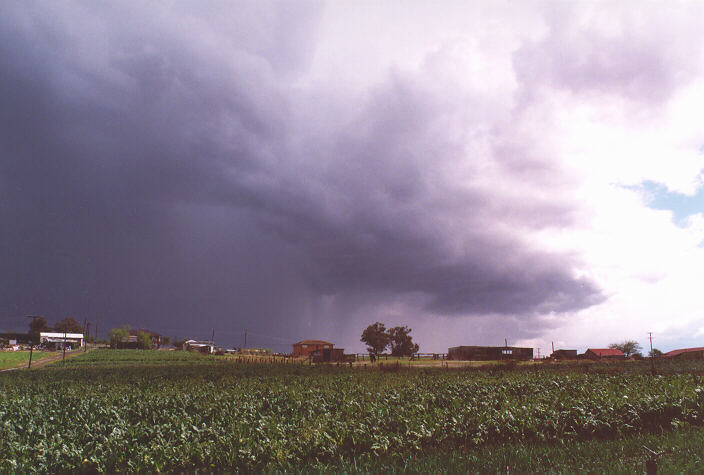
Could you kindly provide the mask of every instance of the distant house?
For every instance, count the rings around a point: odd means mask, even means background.
[[[304,340],[293,344],[293,356],[311,356],[314,352],[319,351],[328,350],[332,350],[334,345],[332,343],[320,340]]]
[[[583,358],[596,360],[603,359],[626,359],[625,354],[620,350],[613,348],[599,349],[593,348],[589,348],[582,356]]]
[[[46,332],[40,332],[40,345],[53,349],[63,349],[64,347],[68,349],[84,347],[84,334],[80,333]]]
[[[662,355],[667,358],[682,359],[704,359],[704,347],[697,347],[695,348],[689,348],[673,350]]]
[[[138,338],[139,334],[144,333],[148,334],[150,336],[151,344],[151,348],[160,348],[162,344],[162,335],[152,331],[144,329],[130,329],[129,336],[127,342],[130,348],[132,343],[136,349],[139,343]]]
[[[533,348],[501,346],[458,346],[449,348],[447,358],[451,360],[478,361],[505,360],[529,360],[533,358]]]
[[[183,345],[183,350],[188,351],[195,351],[207,354],[211,354],[216,351],[216,347],[213,342],[209,341],[186,340]]]
[[[559,349],[554,351],[551,355],[552,358],[559,359],[576,359],[577,357],[577,350],[563,349]]]

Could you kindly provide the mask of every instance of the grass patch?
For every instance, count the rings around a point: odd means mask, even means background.
[[[29,359],[30,351],[0,351],[0,370],[5,369],[24,366],[27,366]],[[33,351],[32,358],[33,362],[50,357],[50,356],[58,354],[57,352]]]

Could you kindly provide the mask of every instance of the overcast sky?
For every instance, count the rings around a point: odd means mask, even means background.
[[[305,338],[323,338],[351,351],[362,351],[361,330],[373,321],[409,326],[423,353],[461,344],[509,344],[584,349],[632,338],[646,346],[649,331],[659,349],[704,345],[704,50],[704,5],[698,2],[344,2],[39,2],[4,0],[0,10],[0,330],[25,329],[24,315],[42,315],[51,322],[67,317],[98,323],[101,333],[124,323],[177,337],[209,338],[214,329],[218,344],[239,346],[248,329],[248,345],[290,350],[290,343]]]

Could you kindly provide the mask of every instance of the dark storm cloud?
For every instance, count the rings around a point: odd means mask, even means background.
[[[522,234],[553,226],[570,226],[575,218],[570,203],[558,203],[538,188],[560,188],[560,174],[511,141],[511,131],[482,133],[479,124],[461,118],[467,102],[440,101],[432,88],[433,70],[392,74],[363,96],[362,103],[327,91],[295,86],[314,55],[318,5],[242,3],[226,8],[155,6],[148,7],[78,4],[52,12],[44,5],[6,2],[0,10],[0,88],[2,92],[0,190],[2,281],[0,303],[4,315],[42,313],[55,319],[68,315],[103,318],[105,327],[127,322],[185,335],[216,326],[234,343],[245,326],[296,339],[323,316],[345,321],[359,309],[402,297],[417,305],[410,319],[433,315],[516,315],[526,318],[545,312],[570,312],[603,300],[599,290],[589,280],[575,277],[576,258],[532,248]],[[465,148],[473,129],[489,144],[476,158]],[[494,188],[485,163],[499,163],[505,182]],[[471,131],[451,134],[451,128]],[[531,168],[538,179],[531,185]]]

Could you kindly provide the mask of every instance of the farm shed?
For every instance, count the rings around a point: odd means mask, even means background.
[[[533,348],[514,347],[504,346],[458,346],[449,348],[447,358],[450,360],[463,360],[467,361],[476,360],[484,361],[493,360],[529,360],[533,358]]]
[[[583,358],[596,360],[601,359],[625,359],[625,354],[621,351],[617,349],[612,348],[600,349],[589,348],[582,356]]]
[[[328,350],[332,350],[334,345],[332,343],[321,340],[304,340],[293,344],[293,356],[310,356],[316,351]]]
[[[187,340],[183,345],[183,350],[188,351],[195,351],[207,354],[211,354],[215,352],[216,348],[213,342],[205,341]]]
[[[559,359],[576,359],[577,357],[577,350],[561,349],[559,349],[554,351],[551,355],[552,358]]]
[[[696,359],[704,359],[704,347],[698,347],[694,348],[690,348],[680,349],[673,350],[664,354],[663,356],[668,358],[683,359],[687,360]]]
[[[84,334],[74,333],[52,332],[40,332],[40,344],[45,347],[58,349],[63,347],[70,348],[83,347],[84,343]]]
[[[340,348],[333,348],[331,349],[327,349],[317,350],[312,353],[313,362],[319,363],[320,362],[353,362],[357,359],[355,354],[344,354],[344,349]]]

